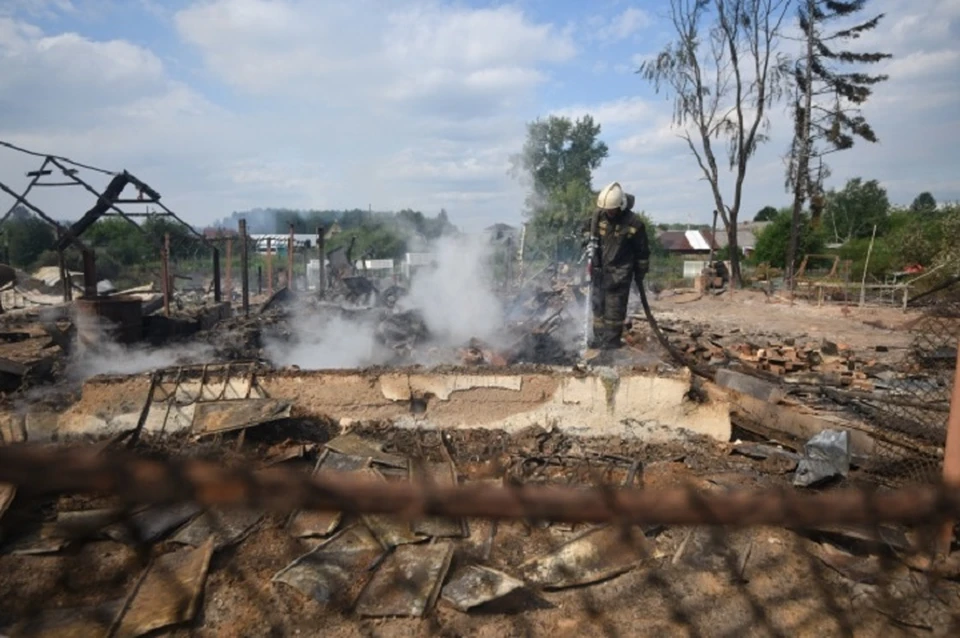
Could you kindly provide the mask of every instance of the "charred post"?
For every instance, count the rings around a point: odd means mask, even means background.
[[[325,255],[325,229],[322,227],[317,227],[317,239],[319,266],[318,287],[318,297],[323,298],[326,284]]]
[[[221,281],[220,274],[221,276],[220,257],[219,248],[215,247],[213,249],[213,275],[214,301],[219,304],[222,300]]]
[[[232,275],[232,238],[228,237],[226,240],[226,260],[225,283],[228,301],[232,304],[233,298]]]
[[[244,314],[249,314],[249,302],[248,241],[246,221],[244,218],[239,221],[239,230],[241,246],[241,275],[242,297],[242,306]]]
[[[288,289],[292,291],[295,290],[294,277],[294,225],[291,223],[289,227],[289,233],[287,251],[287,272],[286,279]]]
[[[266,263],[267,295],[272,297],[273,291],[273,262],[272,243],[272,239],[268,237],[266,240]]]
[[[170,314],[171,283],[169,261],[169,234],[165,234],[164,245],[161,254],[161,269],[163,300],[164,313],[168,318]]]

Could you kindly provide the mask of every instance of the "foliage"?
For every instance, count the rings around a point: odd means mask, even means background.
[[[608,146],[598,138],[602,127],[588,114],[574,121],[566,117],[550,116],[544,120],[538,119],[527,124],[527,136],[522,152],[511,158],[511,173],[516,177],[525,177],[531,181],[531,189],[527,199],[527,213],[535,222],[538,215],[557,204],[556,197],[567,203],[575,200],[584,190],[589,191],[592,187],[592,173],[608,155]]]
[[[665,85],[674,95],[674,124],[685,128],[682,135],[711,188],[714,208],[722,218],[731,246],[737,248],[737,227],[748,164],[760,144],[766,140],[767,112],[781,96],[785,63],[777,52],[784,18],[789,5],[788,0],[670,0],[670,13],[675,39],[651,60],[642,64],[638,72],[659,91]],[[715,143],[727,144],[727,159],[732,175],[732,189],[725,197]],[[731,262],[733,278],[742,282],[739,263],[739,251],[735,251]]]
[[[808,200],[814,225],[818,225],[824,204],[823,183],[830,170],[823,162],[824,155],[851,148],[857,138],[876,143],[877,137],[859,109],[871,95],[873,86],[888,79],[886,75],[869,75],[862,70],[863,65],[876,63],[889,58],[889,54],[856,52],[838,48],[874,29],[882,18],[882,14],[852,26],[848,24],[831,33],[824,31],[827,25],[837,20],[846,21],[864,8],[867,0],[798,0],[797,16],[805,51],[796,62],[793,69],[794,101],[793,105],[794,133],[789,154],[786,185],[793,194],[793,217],[796,228],[793,232],[789,252],[796,254],[801,210]],[[858,65],[853,72],[841,72],[838,67],[850,64]]]
[[[10,265],[20,268],[30,268],[43,252],[52,248],[55,242],[55,234],[53,228],[46,222],[30,213],[24,208],[18,206],[1,228],[6,246],[6,258]]]
[[[456,227],[450,222],[447,211],[442,208],[436,217],[427,217],[422,212],[405,209],[397,213],[372,211],[359,209],[345,210],[308,210],[274,209],[269,208],[235,212],[228,218],[219,222],[218,226],[236,230],[240,219],[246,219],[249,234],[277,234],[289,232],[291,225],[296,234],[315,234],[318,228],[330,229],[335,225],[344,231],[363,227],[369,229],[393,225],[406,228],[401,233],[413,236],[418,235],[427,240],[433,239],[458,232]]]
[[[775,219],[758,234],[755,249],[750,259],[757,264],[765,263],[778,268],[785,268],[787,263],[787,252],[793,224],[792,210],[782,210]],[[799,238],[799,249],[794,267],[798,266],[803,254],[823,254],[825,246],[825,239],[821,230],[812,226],[808,217],[804,215],[801,219]]]
[[[914,199],[910,207],[910,210],[915,213],[926,213],[935,212],[937,208],[937,203],[931,192],[922,192]]]
[[[843,243],[856,238],[870,237],[876,224],[878,235],[887,233],[889,220],[888,215],[890,206],[886,191],[875,179],[864,182],[861,178],[855,178],[848,181],[842,190],[831,190],[826,197],[826,210],[824,220],[825,231],[838,243]]]
[[[753,221],[757,222],[772,221],[775,219],[779,212],[777,208],[768,205],[762,208],[754,217]]]
[[[530,223],[533,245],[558,260],[576,259],[579,254],[583,228],[589,223],[590,213],[594,208],[595,195],[586,184],[576,181],[570,181],[562,188],[550,193],[546,205],[535,213]]]
[[[526,214],[530,219],[529,244],[542,253],[560,260],[576,259],[579,254],[583,228],[595,206],[595,193],[592,189],[592,173],[608,154],[608,147],[599,138],[601,128],[589,114],[573,121],[565,117],[551,116],[544,120],[538,119],[528,124],[526,140],[522,152],[511,158],[513,176],[529,179],[531,188],[526,201]]]

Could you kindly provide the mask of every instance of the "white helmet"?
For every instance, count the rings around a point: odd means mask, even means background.
[[[598,208],[604,210],[623,210],[626,205],[626,198],[623,190],[618,182],[613,182],[602,189],[598,195],[597,204]]]

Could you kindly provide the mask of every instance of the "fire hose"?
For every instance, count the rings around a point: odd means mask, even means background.
[[[704,378],[713,380],[715,375],[711,370],[691,362],[669,341],[660,329],[659,325],[652,312],[644,287],[641,281],[638,285],[642,305],[646,319],[655,337],[661,345],[679,365],[690,368],[693,373]],[[589,346],[589,337],[591,330],[592,299],[594,294],[593,273],[596,257],[598,253],[599,241],[597,232],[599,215],[595,213],[592,218],[586,257],[587,263],[587,282],[588,286],[586,300],[583,347],[585,351]]]
[[[662,345],[678,364],[689,368],[695,374],[707,379],[713,380],[715,375],[709,369],[691,362],[667,339],[660,329],[657,321],[653,314],[643,285],[638,285],[642,305],[646,319],[659,343]]]

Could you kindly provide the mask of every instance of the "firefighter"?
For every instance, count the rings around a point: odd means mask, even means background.
[[[649,267],[649,248],[645,225],[632,210],[635,200],[633,195],[625,193],[619,183],[613,182],[600,191],[591,225],[596,228],[598,247],[591,266],[593,291],[592,304],[594,339],[590,347],[608,351],[622,347],[621,338],[626,318],[630,289],[634,281],[641,288]]]

